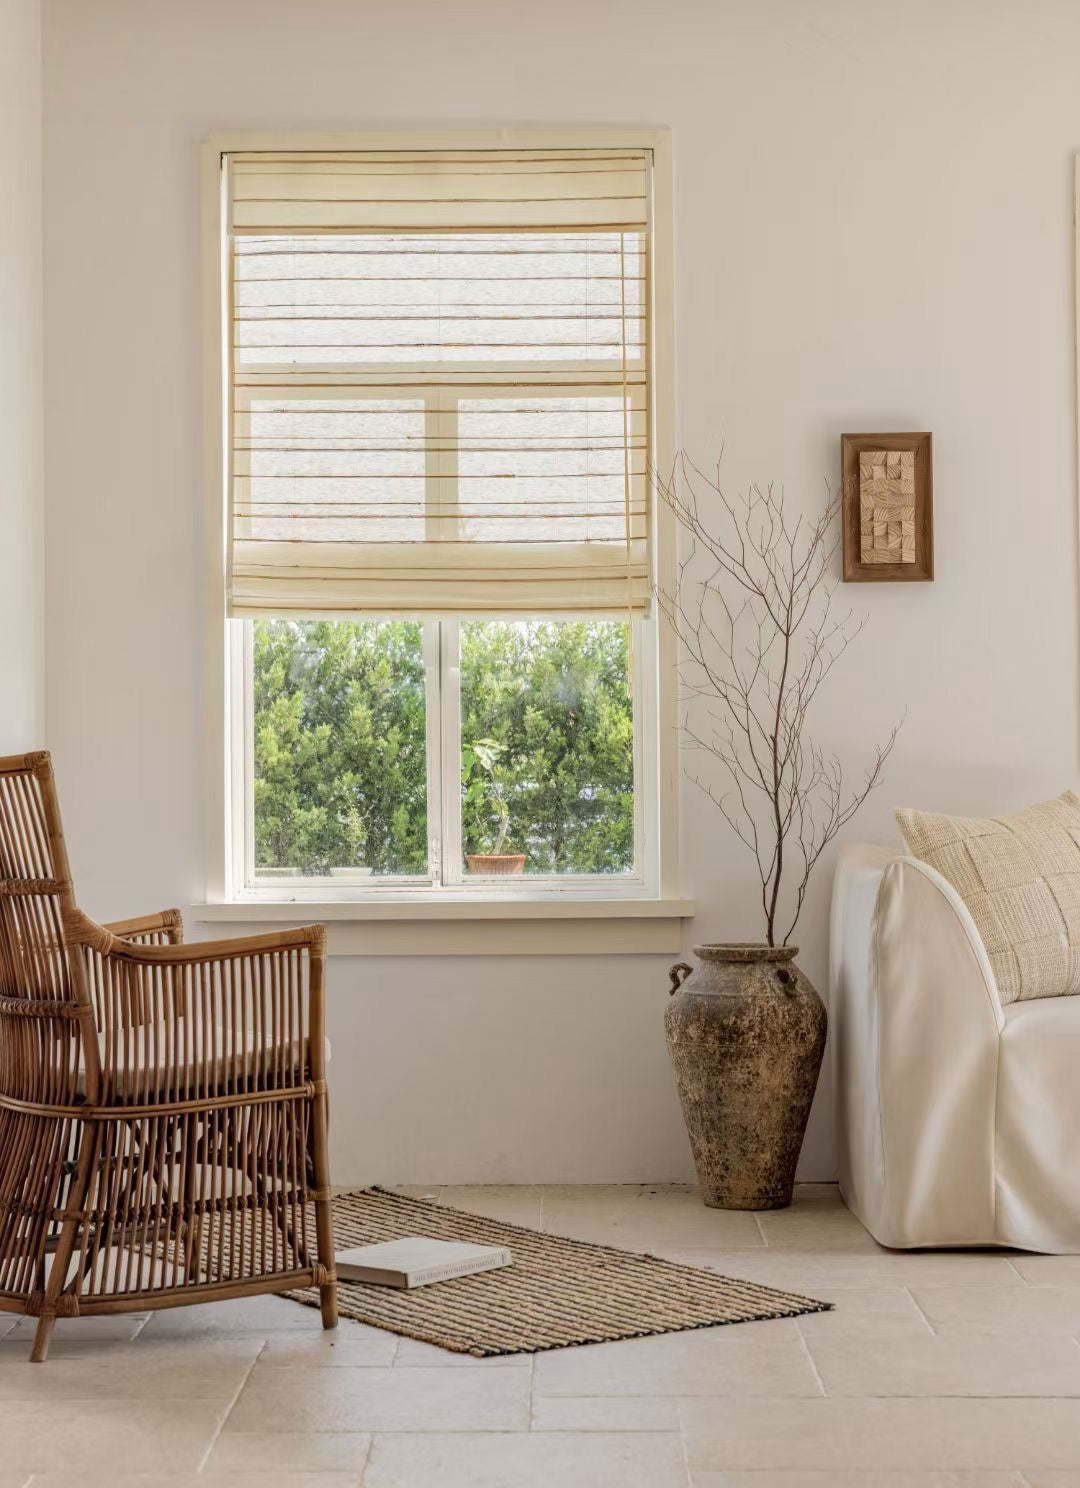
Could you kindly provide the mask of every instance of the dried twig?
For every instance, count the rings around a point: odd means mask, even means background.
[[[682,453],[667,478],[653,476],[657,493],[675,515],[688,539],[674,590],[657,589],[658,606],[680,641],[680,682],[686,713],[682,724],[687,747],[718,763],[725,784],[719,788],[702,773],[687,773],[713,802],[757,863],[768,945],[774,945],[786,907],[792,916],[781,943],[788,943],[803,908],[809,877],[825,849],[879,783],[902,721],[894,726],[857,785],[847,786],[839,758],[825,755],[807,734],[808,714],[818,690],[865,622],[851,613],[838,617],[831,612],[837,586],[831,576],[838,545],[839,498],[831,493],[817,521],[791,517],[782,489],[753,487],[735,501],[726,496],[717,476],[706,475]]]

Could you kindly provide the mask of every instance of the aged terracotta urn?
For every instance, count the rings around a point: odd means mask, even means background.
[[[796,1166],[819,1073],[826,1039],[827,1014],[819,995],[794,963],[796,947],[749,944],[711,944],[694,947],[697,968],[681,962],[671,968],[672,996],[665,1015],[667,1041],[704,1202],[709,1207],[744,1210],[776,1209],[791,1203]]]

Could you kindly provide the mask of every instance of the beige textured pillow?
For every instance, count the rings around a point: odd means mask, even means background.
[[[1057,798],[1028,808],[1015,816],[996,818],[963,818],[899,808],[895,816],[910,852],[939,871],[954,887],[969,909],[989,956],[1002,1002],[1080,993],[1080,797],[1069,790]]]

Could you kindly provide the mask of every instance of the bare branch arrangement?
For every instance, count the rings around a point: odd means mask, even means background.
[[[825,754],[808,735],[809,710],[820,687],[866,621],[850,614],[834,616],[834,560],[839,546],[839,498],[832,494],[816,523],[790,513],[782,489],[754,487],[734,501],[725,494],[718,479],[705,474],[681,453],[668,478],[654,477],[658,496],[669,506],[689,540],[673,592],[657,589],[657,603],[681,642],[680,681],[686,707],[683,726],[687,747],[720,765],[723,787],[688,769],[688,776],[713,802],[757,863],[768,946],[774,946],[787,909],[792,917],[780,943],[787,945],[802,910],[810,877],[823,852],[880,782],[902,720],[877,748],[861,782],[848,786],[839,757]]]

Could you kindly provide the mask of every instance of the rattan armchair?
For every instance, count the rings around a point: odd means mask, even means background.
[[[324,1328],[337,1320],[328,1166],[324,991],[325,931],[317,926],[235,940],[184,944],[176,910],[101,927],[79,911],[74,897],[50,758],[41,752],[0,759],[0,1310],[38,1316],[32,1360],[43,1361],[56,1317],[146,1310],[318,1285]]]

